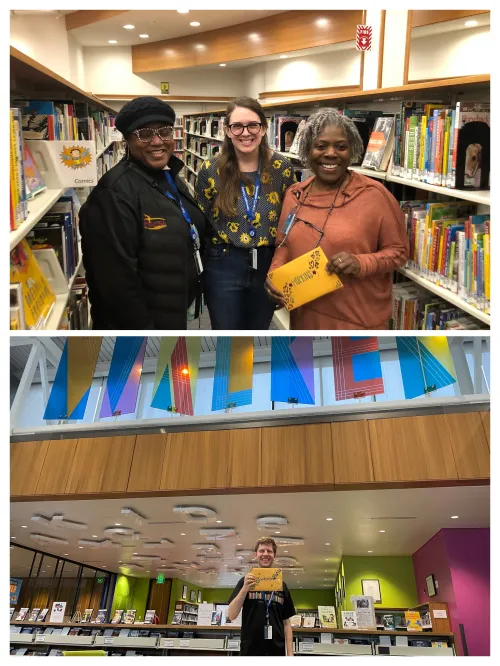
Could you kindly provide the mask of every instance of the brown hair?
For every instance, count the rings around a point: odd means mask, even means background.
[[[236,154],[233,144],[229,137],[225,134],[221,150],[218,159],[218,164],[220,179],[220,185],[218,195],[214,205],[220,208],[225,215],[232,215],[240,194],[240,182],[248,185],[252,183],[246,174],[240,172]],[[231,101],[226,109],[224,123],[225,128],[229,127],[231,113],[238,107],[249,109],[257,114],[264,129],[267,129],[267,121],[263,109],[258,101],[249,97],[240,97]],[[261,171],[269,166],[270,158],[270,152],[267,134],[263,135],[259,148]]]
[[[258,539],[255,546],[255,551],[256,553],[260,545],[267,544],[271,544],[273,549],[274,555],[276,555],[277,550],[277,546],[275,541],[272,537],[266,536],[265,536]]]

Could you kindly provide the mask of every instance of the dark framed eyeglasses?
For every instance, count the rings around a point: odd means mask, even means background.
[[[141,142],[148,143],[152,141],[155,136],[157,136],[163,141],[171,139],[173,135],[173,126],[165,126],[157,129],[151,128],[140,128],[132,132],[134,133]]]
[[[233,123],[228,126],[231,133],[235,136],[240,136],[243,132],[245,128],[248,130],[249,134],[253,135],[257,135],[260,131],[263,125],[262,123],[258,122],[252,122],[245,125],[241,123]]]

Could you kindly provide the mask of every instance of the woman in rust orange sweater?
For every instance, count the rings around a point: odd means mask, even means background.
[[[349,165],[361,155],[363,147],[361,138],[353,122],[333,109],[325,108],[311,115],[301,134],[298,151],[302,161],[315,174],[303,182],[292,185],[287,191],[283,205],[276,242],[277,248],[269,272],[316,247],[321,247],[329,260],[327,271],[338,274],[343,284],[343,288],[319,298],[291,312],[291,328],[295,330],[374,329],[386,329],[392,312],[392,274],[395,269],[405,264],[408,254],[408,241],[404,223],[404,217],[396,200],[380,182],[348,170]],[[266,286],[269,297],[283,306],[283,296],[267,279]]]

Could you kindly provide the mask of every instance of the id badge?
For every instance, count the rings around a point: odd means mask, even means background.
[[[258,253],[256,248],[253,248],[252,251],[252,268],[255,270],[257,270],[258,260]]]
[[[264,628],[264,636],[265,640],[272,640],[272,626],[270,625],[266,625]]]
[[[194,255],[194,259],[196,268],[198,275],[201,275],[203,271],[203,266],[200,253],[197,249]]]
[[[292,226],[293,226],[295,219],[295,212],[291,212],[286,219],[283,229],[283,233],[286,235],[290,231]]]

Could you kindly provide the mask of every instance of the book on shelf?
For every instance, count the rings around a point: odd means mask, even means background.
[[[353,121],[363,142],[363,151],[358,161],[352,163],[354,164],[361,164],[365,156],[369,141],[376,122],[379,117],[391,115],[379,110],[368,110],[344,109],[341,113]]]
[[[131,630],[129,629],[121,629],[119,632],[119,636],[122,637],[128,637],[130,633]]]
[[[37,608],[33,609],[32,609],[28,619],[29,622],[35,622],[37,619],[41,609]]]
[[[28,217],[27,193],[23,152],[24,148],[21,127],[21,116],[19,108],[10,108],[10,229],[17,229]]]
[[[126,611],[123,621],[124,624],[133,624],[135,620],[137,611],[134,609],[130,609]]]
[[[341,611],[342,617],[342,629],[357,629],[357,624],[356,611]]]
[[[431,643],[431,647],[436,648],[445,648],[449,647],[447,641],[432,641]]]
[[[314,617],[303,617],[303,621],[302,626],[305,628],[314,628],[316,623],[316,618]]]
[[[107,609],[99,609],[96,616],[95,623],[105,623],[106,621],[107,613]]]
[[[154,623],[155,615],[155,611],[154,609],[152,610],[147,610],[145,614],[144,623],[145,624],[152,624]]]
[[[377,117],[373,130],[371,134],[362,164],[362,168],[368,168],[386,172],[394,147],[394,116]]]
[[[121,623],[123,614],[124,614],[124,610],[115,610],[113,617],[111,620],[111,623],[117,624]]]
[[[89,623],[92,621],[93,609],[85,609],[81,621],[83,623]]]
[[[43,608],[37,618],[37,621],[40,622],[46,621],[45,620],[48,614],[49,610],[48,608]]]
[[[181,624],[182,624],[182,621],[183,615],[182,611],[175,611],[173,615],[172,621],[172,625]]]
[[[420,614],[418,611],[411,611],[407,610],[409,611],[405,611],[405,621],[406,627],[408,631],[422,631],[422,622]]]
[[[318,606],[318,610],[319,620],[320,626],[324,628],[337,628],[336,611],[334,606]]]
[[[382,623],[385,631],[386,630],[394,630],[395,628],[395,624],[394,615],[390,614],[383,614],[382,617]]]
[[[290,619],[290,621],[292,628],[300,628],[302,625],[302,615],[298,614],[293,616]]]
[[[16,618],[16,621],[24,621],[29,611],[29,608],[21,608]]]

